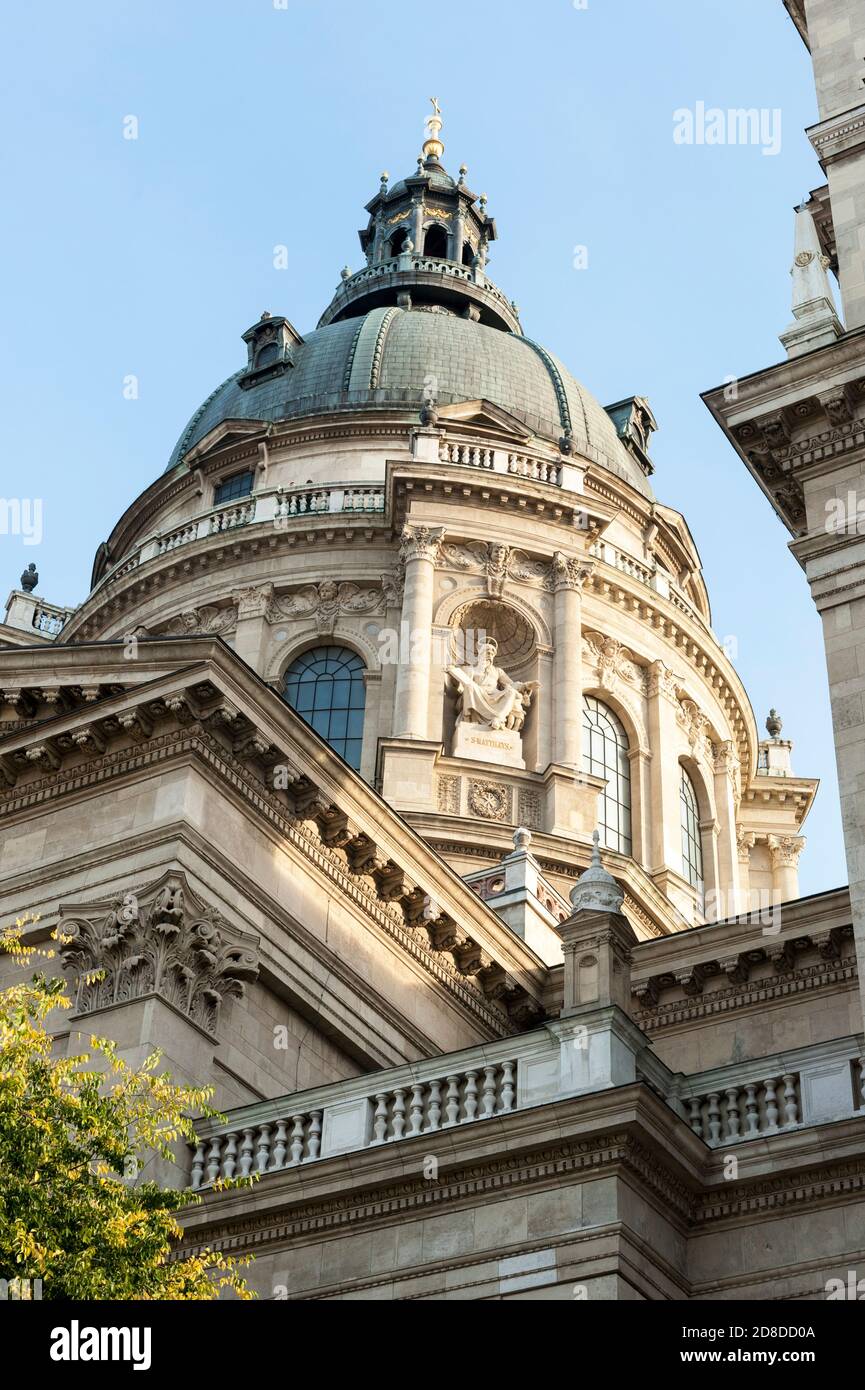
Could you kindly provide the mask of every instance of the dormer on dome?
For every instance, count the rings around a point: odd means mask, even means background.
[[[390,186],[388,173],[382,173],[379,191],[366,207],[370,215],[368,226],[358,232],[367,266],[355,274],[344,275],[332,302],[319,322],[319,328],[383,305],[444,308],[463,317],[521,335],[517,308],[485,277],[489,243],[497,238],[495,223],[486,211],[486,194],[474,194],[466,184],[467,166],[462,165],[456,182],[440,163],[445,148],[440,136],[442,121],[438,102],[432,97],[433,113],[426,121],[427,137],[414,174]]]
[[[258,321],[241,336],[247,345],[248,365],[238,380],[240,387],[246,389],[270,377],[280,375],[294,365],[294,350],[305,341],[284,316],[272,316],[266,310]]]

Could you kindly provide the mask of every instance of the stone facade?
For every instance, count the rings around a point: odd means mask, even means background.
[[[762,738],[744,688],[714,633],[697,551],[682,515],[655,499],[649,446],[655,418],[641,396],[602,408],[546,349],[524,337],[515,305],[486,276],[486,246],[498,233],[483,200],[445,172],[437,108],[415,176],[381,188],[368,206],[361,271],[346,271],[315,333],[304,339],[283,316],[265,315],[243,334],[247,363],[195,411],[164,472],[127,510],[95,557],[90,595],[76,611],[43,603],[23,576],[0,627],[0,913],[36,913],[35,942],[60,925],[75,1010],[57,1022],[57,1047],[74,1049],[97,1028],[136,1061],[158,1045],[176,1076],[211,1086],[227,1118],[200,1122],[200,1143],[157,1171],[203,1196],[187,1216],[185,1242],[254,1253],[251,1280],[265,1298],[600,1299],[815,1298],[862,1253],[863,1042],[853,912],[845,889],[799,901],[796,869],[816,782],[796,775],[774,710]],[[254,1185],[219,1192],[217,1178],[256,1177]],[[811,309],[796,319],[796,343],[815,328]]]

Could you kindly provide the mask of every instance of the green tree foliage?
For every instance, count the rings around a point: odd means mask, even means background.
[[[0,1278],[41,1280],[43,1299],[198,1300],[217,1298],[226,1288],[242,1299],[253,1297],[237,1270],[249,1261],[223,1257],[210,1251],[182,1259],[174,1253],[182,1231],[174,1213],[201,1198],[191,1192],[166,1188],[138,1177],[155,1154],[171,1161],[173,1144],[196,1139],[191,1114],[217,1115],[208,1105],[212,1090],[176,1086],[166,1073],[158,1074],[159,1054],[154,1052],[137,1070],[126,1065],[110,1040],[92,1036],[89,1052],[73,1057],[56,1055],[45,1021],[54,1010],[72,1007],[63,981],[40,972],[0,992]],[[25,946],[21,937],[27,920],[0,935],[0,951],[28,968],[34,956],[52,960],[55,951]]]

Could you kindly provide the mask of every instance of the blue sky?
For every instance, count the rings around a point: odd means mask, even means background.
[[[1,494],[43,498],[45,539],[38,547],[0,535],[1,585],[16,585],[23,563],[36,559],[46,599],[71,604],[85,597],[94,551],[125,507],[160,471],[193,408],[245,359],[240,334],[265,310],[285,313],[302,332],[314,326],[345,265],[361,265],[356,232],[383,168],[395,179],[413,169],[431,92],[444,108],[445,165],[468,164],[470,187],[486,192],[499,229],[489,273],[519,304],[526,333],[550,347],[604,404],[634,393],[648,395],[661,428],[653,444],[657,496],[686,514],[702,557],[718,635],[737,640],[737,665],[761,725],[771,703],[781,711],[798,772],[823,779],[800,868],[803,894],[846,882],[821,631],[803,574],[787,550],[788,536],[698,399],[701,391],[781,359],[777,335],[788,322],[793,205],[823,178],[802,130],[817,118],[810,62],[780,0],[542,0],[502,0],[487,6],[408,0],[213,0],[43,0],[5,10],[0,251],[7,322],[0,367],[7,392]],[[697,104],[781,110],[781,151],[766,157],[758,146],[676,145],[672,112]],[[124,400],[123,381],[131,373],[139,380],[139,399]],[[272,266],[276,244],[288,246],[288,268]],[[122,138],[128,115],[138,117],[139,139]],[[587,247],[588,268],[573,268],[577,246]]]

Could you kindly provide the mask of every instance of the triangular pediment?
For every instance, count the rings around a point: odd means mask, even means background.
[[[525,443],[532,438],[531,432],[520,419],[485,398],[436,407],[439,422],[445,424],[451,423],[495,430],[497,434],[509,435],[521,443]]]
[[[235,418],[222,421],[205,435],[184,457],[187,464],[199,463],[210,456],[235,444],[266,432],[268,428],[268,422],[258,419],[251,420]]]

